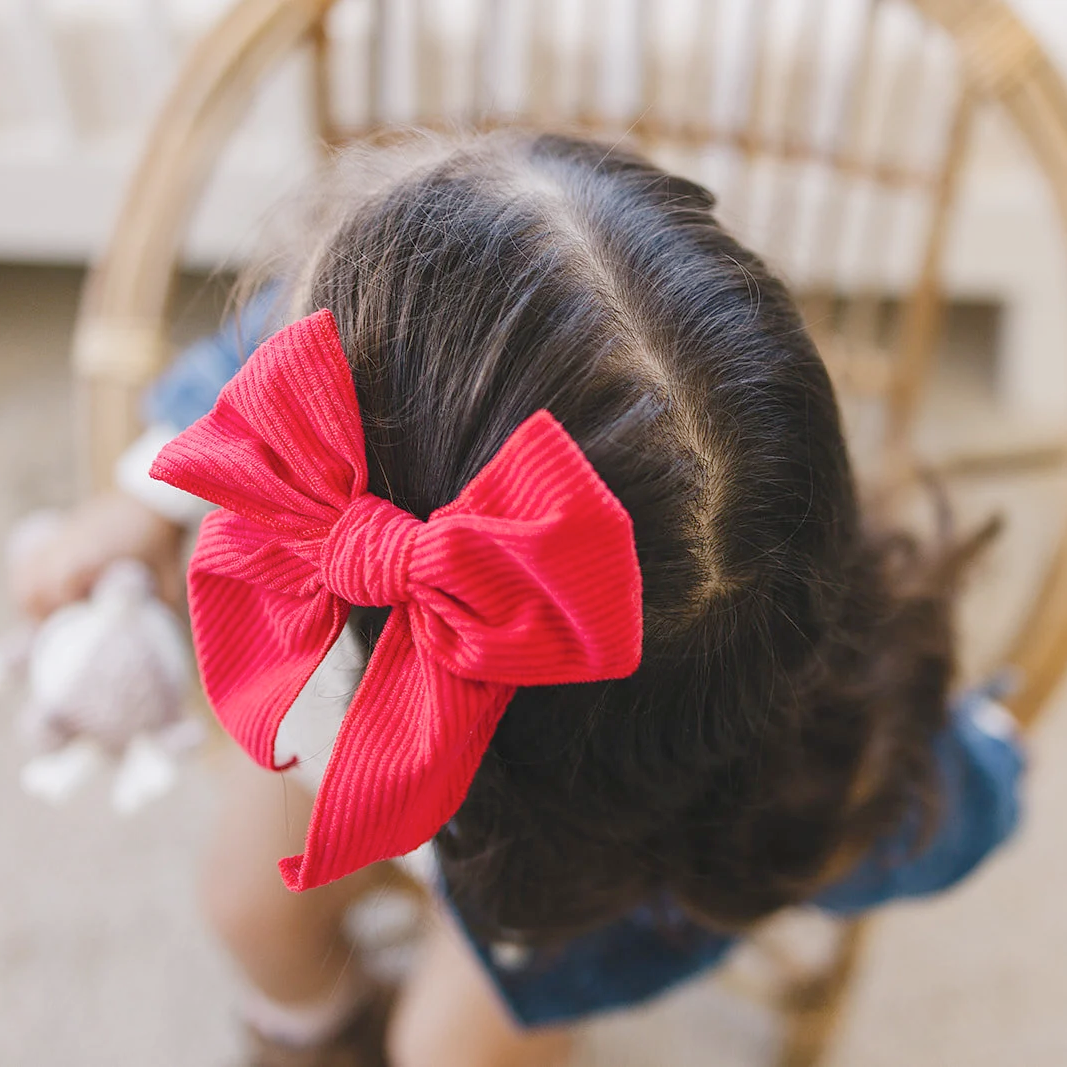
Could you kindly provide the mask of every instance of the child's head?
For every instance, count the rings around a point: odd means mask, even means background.
[[[544,407],[560,420],[632,517],[644,584],[645,644],[639,672],[625,680],[518,691],[500,724],[464,804],[438,841],[453,892],[484,927],[547,939],[606,920],[665,890],[712,923],[737,926],[806,896],[922,795],[930,773],[929,738],[942,723],[951,657],[945,597],[902,583],[920,567],[905,541],[874,539],[861,522],[831,384],[784,287],[717,225],[709,193],[626,152],[559,137],[506,135],[436,147],[358,197],[315,254],[304,289],[309,306],[333,311],[353,373],[364,420],[373,491],[421,517],[454,498],[528,415]]]

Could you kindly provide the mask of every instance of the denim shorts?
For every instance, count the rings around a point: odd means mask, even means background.
[[[810,903],[831,914],[852,915],[894,900],[936,893],[956,883],[1011,834],[1019,819],[1018,785],[1024,761],[1008,714],[985,694],[975,691],[956,701],[949,725],[934,741],[943,800],[937,831],[922,849],[917,850],[919,818],[907,819],[899,832],[878,843],[863,861],[842,880],[825,890]],[[514,1020],[526,1027],[564,1023],[640,1004],[722,963],[737,940],[702,928],[665,897],[553,950],[534,950],[512,941],[485,941],[476,936],[453,905],[453,912]]]

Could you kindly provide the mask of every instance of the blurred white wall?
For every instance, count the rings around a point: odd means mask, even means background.
[[[1060,0],[1008,0],[1011,5],[1042,41],[1049,53],[1056,59],[1062,70],[1067,71],[1067,5]]]
[[[97,257],[104,247],[149,122],[189,45],[228,6],[229,0],[0,0],[0,259],[81,262]],[[1016,408],[1056,418],[1067,416],[1067,361],[1063,357],[1067,323],[1067,268],[1061,228],[1045,187],[1011,133],[993,118],[983,125],[948,257],[947,280],[952,297],[996,302],[1004,308],[1002,384],[1004,394]],[[248,250],[270,205],[308,170],[313,154],[308,138],[306,71],[296,57],[262,93],[250,117],[227,150],[189,232],[185,253],[189,264],[213,267]],[[1011,0],[1040,37],[1067,75],[1067,0]],[[775,0],[772,11],[789,12],[792,0]],[[553,10],[563,11],[576,0],[553,0]],[[540,15],[550,0],[535,0]],[[471,7],[467,0],[453,0],[458,8]],[[393,12],[411,1],[394,0]],[[662,0],[667,6],[688,0]]]
[[[231,0],[0,0],[0,259],[69,262],[92,260],[102,251],[151,120],[190,44],[211,26]],[[277,193],[293,158],[292,137],[278,134],[303,128],[300,112],[305,97],[298,70],[290,69],[272,84],[242,132],[229,149],[188,249],[189,262],[212,266],[233,252]]]
[[[976,155],[949,250],[947,274],[957,296],[993,300],[1003,307],[1000,368],[1000,391],[1012,408],[1054,425],[1067,418],[1067,254],[1063,224],[1044,181],[1038,175],[1012,131],[994,117],[979,131]],[[1035,34],[1062,74],[1067,78],[1067,3],[1062,0],[1008,0]]]
[[[84,260],[100,253],[148,123],[189,44],[228,6],[229,0],[0,0],[0,259]],[[216,183],[217,208],[208,204],[188,247],[194,261],[214,262],[237,244],[274,187],[266,178],[274,167],[292,161],[304,93],[300,70],[292,69],[274,85],[257,108],[260,118],[249,123],[223,163],[231,176]],[[1059,0],[1011,0],[1040,36],[1067,73],[1067,4]],[[998,163],[1010,170],[1013,145],[988,152],[988,167]],[[456,0],[457,9],[471,5]]]

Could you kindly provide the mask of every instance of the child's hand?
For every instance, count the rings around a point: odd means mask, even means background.
[[[121,558],[141,559],[152,568],[158,582],[160,598],[173,605],[180,597],[179,551],[181,528],[129,495],[114,491],[94,497],[65,516],[57,531],[9,562],[8,585],[19,608],[31,616],[42,618],[66,603],[86,596],[101,573],[110,563]]]

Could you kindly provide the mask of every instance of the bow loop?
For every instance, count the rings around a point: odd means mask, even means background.
[[[321,541],[349,502],[367,489],[367,469],[364,440],[354,385],[332,316],[321,311],[277,333],[254,352],[235,377],[222,388],[214,409],[164,447],[154,462],[150,475],[299,541]]]
[[[364,492],[352,500],[323,542],[320,565],[324,584],[330,591],[353,605],[382,607],[399,605],[408,599],[408,576],[413,545],[423,523],[389,501]]]

